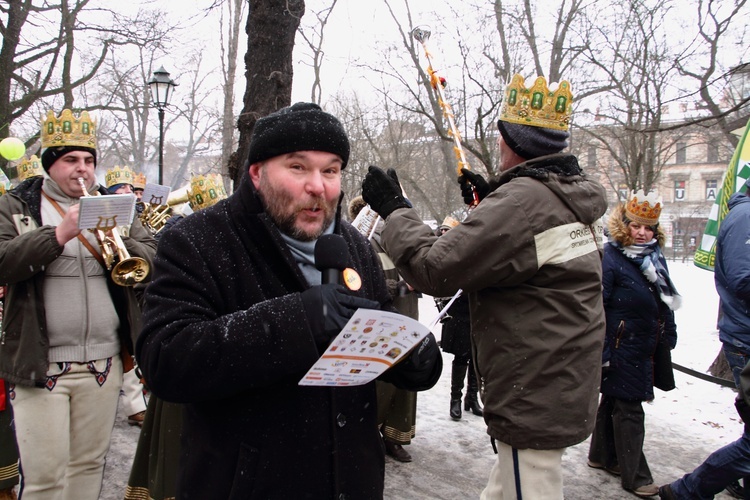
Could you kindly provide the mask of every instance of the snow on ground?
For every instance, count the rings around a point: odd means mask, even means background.
[[[444,370],[440,380],[433,389],[419,394],[416,437],[406,449],[413,455],[414,462],[403,464],[387,458],[385,498],[394,500],[451,499],[477,499],[495,460],[483,419],[465,412],[461,421],[454,421],[448,416],[451,355],[443,354]],[[712,451],[738,438],[743,430],[733,406],[735,391],[675,371],[677,389],[666,393],[657,390],[655,401],[644,405],[646,413],[646,434],[645,453],[657,484],[670,482],[693,469]],[[671,275],[684,300],[684,306],[677,312],[678,344],[672,355],[676,363],[706,373],[721,347],[715,327],[718,304],[712,273],[695,267],[692,263],[669,262]],[[621,489],[618,478],[586,466],[588,440],[567,450],[564,457],[565,498],[569,500],[588,499],[633,499],[637,497]],[[125,416],[120,414],[114,432],[101,499],[112,500],[122,499],[139,431],[127,425]],[[437,314],[432,297],[425,296],[420,303],[420,320],[428,325]],[[715,498],[725,500],[732,497],[724,493]],[[440,338],[439,323],[432,331]]]

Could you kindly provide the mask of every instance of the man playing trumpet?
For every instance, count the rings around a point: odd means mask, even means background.
[[[122,379],[123,364],[120,355],[127,359],[132,351],[132,340],[140,328],[140,312],[131,287],[117,286],[103,264],[99,242],[92,232],[78,230],[79,198],[84,195],[106,192],[95,179],[96,153],[95,124],[84,110],[78,117],[66,108],[57,118],[51,110],[42,121],[42,165],[48,175],[27,179],[0,199],[0,283],[7,284],[6,309],[0,346],[0,376],[9,382],[21,463],[24,478],[21,493],[24,499],[97,499],[100,491],[105,459],[115,418]],[[121,239],[129,254],[145,259],[150,265],[157,244],[136,219],[127,235]]]

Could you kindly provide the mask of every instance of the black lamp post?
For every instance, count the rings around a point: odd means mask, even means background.
[[[153,105],[158,109],[159,125],[159,148],[158,171],[158,183],[163,185],[163,151],[164,129],[164,109],[168,106],[173,90],[177,85],[169,76],[170,74],[162,66],[154,72],[151,80],[147,82],[150,92]]]

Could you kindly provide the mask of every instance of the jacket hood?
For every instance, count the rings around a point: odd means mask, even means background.
[[[625,247],[634,244],[634,240],[631,235],[623,219],[624,215],[625,205],[620,203],[613,208],[608,220],[608,229],[610,238],[618,242]],[[666,237],[660,223],[654,235],[660,248],[664,248]]]
[[[750,197],[744,193],[738,192],[731,195],[727,203],[728,207],[730,210],[735,206],[744,203],[750,203]]]
[[[546,186],[573,212],[578,220],[585,224],[592,224],[600,218],[606,210],[606,193],[604,189],[599,183],[590,181],[582,171],[575,156],[568,154],[554,154],[533,159],[518,165],[506,171],[490,183],[491,190],[520,177],[530,177],[538,180]]]

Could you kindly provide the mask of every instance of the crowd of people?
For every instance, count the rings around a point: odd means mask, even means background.
[[[188,217],[173,207],[169,223],[154,228],[146,218],[86,230],[78,225],[82,197],[131,194],[136,215],[142,215],[145,177],[124,166],[106,171],[104,186],[97,181],[96,123],[86,113],[50,112],[41,120],[42,153],[19,164],[19,185],[0,196],[0,281],[4,308],[0,350],[0,499],[98,499],[119,397],[130,424],[142,426],[125,499],[288,498],[383,498],[386,454],[406,464],[413,459],[405,448],[416,435],[417,393],[434,387],[443,370],[441,350],[453,355],[447,417],[461,421],[464,411],[483,417],[496,459],[480,497],[486,500],[563,499],[563,452],[591,436],[587,465],[619,476],[623,488],[637,496],[676,499],[708,498],[750,473],[750,434],[712,454],[693,473],[662,487],[655,484],[643,451],[646,425],[642,402],[654,399],[654,388],[674,389],[670,352],[678,342],[674,313],[682,300],[662,254],[661,201],[655,193],[635,192],[608,213],[605,189],[586,174],[568,148],[572,90],[565,80],[552,92],[541,76],[534,84],[545,98],[529,99],[523,78],[517,74],[506,89],[498,127],[499,175],[489,179],[463,167],[457,183],[468,209],[462,221],[450,214],[435,231],[425,223],[403,193],[395,169],[368,168],[360,196],[353,196],[344,214],[341,177],[349,162],[350,142],[340,121],[313,103],[295,103],[256,121],[242,180],[228,197],[218,175],[191,177]],[[434,296],[443,324],[440,344],[431,333],[375,380],[361,385],[300,385],[301,379],[359,308],[395,312],[417,319],[420,294]],[[750,262],[745,246],[750,239],[749,198],[738,192],[718,240],[716,281],[724,310],[720,333],[740,394],[736,405],[743,420],[748,418],[748,314]],[[101,250],[113,242],[143,266],[137,283],[121,283]],[[364,234],[351,223],[365,206],[380,216],[375,230]],[[316,244],[324,239],[337,241],[336,265],[317,262]]]

